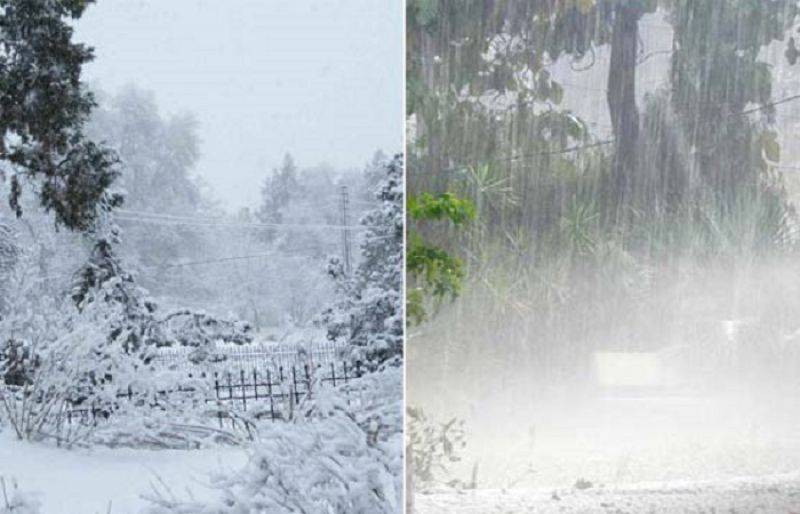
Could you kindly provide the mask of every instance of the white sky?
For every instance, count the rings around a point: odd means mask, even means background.
[[[199,119],[202,156],[197,171],[229,210],[257,203],[263,175],[279,164],[284,153],[290,151],[302,168],[326,162],[337,168],[361,168],[379,148],[390,154],[400,151],[403,131],[402,88],[403,1],[391,0],[98,0],[78,23],[76,38],[95,47],[96,60],[85,69],[85,80],[113,93],[129,82],[153,91],[163,114],[190,111]]]

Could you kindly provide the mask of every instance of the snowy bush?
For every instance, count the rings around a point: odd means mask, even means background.
[[[169,490],[163,487],[149,497],[154,504],[147,512],[151,514],[233,514],[258,512],[283,513],[296,512],[366,514],[394,513],[402,511],[402,369],[397,366],[366,376],[349,384],[352,396],[337,388],[322,389],[316,397],[302,404],[302,413],[292,423],[274,423],[264,428],[259,442],[253,447],[248,466],[231,476],[217,477],[213,482],[221,491],[220,499],[210,503],[180,500]]]
[[[201,383],[188,383],[179,373],[160,370],[147,364],[150,348],[144,346],[139,353],[124,344],[130,340],[130,333],[119,321],[125,319],[126,307],[122,302],[90,302],[80,312],[68,301],[59,302],[43,294],[39,281],[31,280],[26,265],[21,265],[11,279],[15,301],[13,306],[0,321],[0,419],[12,428],[17,437],[28,440],[48,439],[65,446],[96,441],[108,444],[132,444],[132,440],[153,444],[160,439],[177,442],[175,424],[193,425],[205,406],[206,391]],[[179,394],[168,394],[180,387],[188,390]],[[112,279],[100,287],[115,287]],[[198,432],[187,428],[186,433]]]
[[[85,439],[91,433],[91,425],[66,423],[65,414],[74,404],[83,404],[96,409],[111,408],[113,398],[107,378],[112,374],[116,374],[127,364],[108,347],[106,325],[96,316],[74,317],[48,299],[42,299],[34,305],[30,304],[0,321],[0,331],[9,338],[6,343],[6,357],[11,352],[25,357],[0,361],[0,374],[6,378],[6,383],[0,391],[0,403],[4,419],[20,439],[54,438],[59,444],[71,445]]]
[[[179,346],[194,347],[195,349],[189,356],[190,361],[196,363],[210,359],[215,360],[221,357],[214,350],[218,343],[243,344],[251,343],[253,338],[249,324],[236,320],[228,320],[217,318],[208,314],[184,309],[170,313],[164,319],[159,321],[163,334],[163,340],[159,342],[159,346]]]
[[[41,514],[41,504],[36,495],[34,494],[21,491],[14,480],[9,485],[4,478],[0,476],[0,491],[3,495],[0,499],[0,514]]]

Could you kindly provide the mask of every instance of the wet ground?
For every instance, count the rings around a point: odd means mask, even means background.
[[[649,513],[684,514],[800,514],[800,474],[787,474],[769,477],[741,478],[718,482],[692,483],[688,482],[656,483],[614,488],[594,487],[582,490],[575,488],[563,490],[485,490],[460,492],[440,491],[416,495],[416,509],[419,514],[441,514],[457,512],[461,514],[498,513],[518,513],[645,514]]]

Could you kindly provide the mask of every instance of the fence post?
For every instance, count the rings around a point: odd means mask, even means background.
[[[231,402],[233,402],[234,401],[233,392],[232,377],[230,372],[231,371],[227,372],[227,382],[228,396],[227,400]],[[234,421],[232,417],[231,419],[230,417],[232,429],[233,427]]]
[[[216,370],[214,373],[214,387],[215,393],[217,414],[220,427],[221,430],[223,426],[222,412],[220,400],[220,388],[218,372]]]
[[[334,387],[336,386],[336,382],[335,365],[332,361],[330,364],[331,370],[332,382]]]
[[[258,390],[258,386],[257,371],[255,367],[253,369],[253,377],[254,395],[256,402],[258,401],[259,397]]]
[[[247,406],[246,399],[245,374],[244,369],[240,369],[240,381],[242,396],[243,409],[246,413]]]
[[[297,387],[296,370],[296,366],[292,365],[292,376],[293,386],[295,397],[295,403],[299,403],[299,392]]]
[[[274,423],[275,418],[274,409],[274,405],[272,389],[271,374],[270,370],[267,368],[267,382],[268,392],[270,403],[270,413],[271,419]]]
[[[306,381],[307,394],[308,398],[311,398],[312,393],[310,376],[308,364],[304,364],[305,379]]]

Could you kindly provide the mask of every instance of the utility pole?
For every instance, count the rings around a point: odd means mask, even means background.
[[[349,227],[349,196],[347,186],[342,185],[340,190],[341,196],[341,214],[342,236],[342,252],[344,263],[344,267],[345,273],[349,276],[351,273],[352,264],[351,247],[351,239]]]

